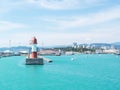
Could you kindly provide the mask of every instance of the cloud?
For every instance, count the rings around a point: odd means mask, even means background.
[[[42,0],[40,3],[40,6],[46,8],[55,10],[62,9],[67,9],[78,8],[79,2],[78,0],[74,1],[76,0],[49,0],[51,1],[46,0]]]
[[[9,0],[10,1],[6,0],[3,0],[2,3],[0,1],[0,14],[4,16],[4,14],[5,14],[13,10],[18,8],[19,7],[21,3],[19,2],[13,2]]]
[[[0,12],[7,12],[12,10],[17,9],[19,8],[20,10],[23,6],[24,8],[27,7],[31,7],[29,6],[34,7],[39,7],[40,9],[43,8],[41,9],[56,10],[65,10],[78,9],[82,9],[86,8],[97,7],[106,5],[106,2],[109,3],[109,0],[17,0],[19,1],[15,0],[3,0],[1,4],[0,2]]]
[[[108,23],[112,21],[113,20],[120,19],[120,6],[117,6],[104,10],[97,12],[92,13],[84,15],[76,16],[59,17],[55,17],[51,18],[47,17],[47,19],[45,18],[44,20],[47,22],[52,23],[56,25],[56,27],[54,26],[52,29],[56,28],[55,29],[56,30],[64,30],[72,28],[82,27],[87,26],[100,25],[98,24]]]
[[[85,9],[86,11],[82,10],[77,10],[82,8],[96,6],[101,4],[105,1],[107,2],[108,0],[21,0],[20,2],[16,1],[17,2],[11,2],[8,0],[7,1],[1,4],[0,2],[0,14],[1,16],[1,12],[15,10],[11,13],[11,12],[2,16],[6,16],[1,20],[5,20],[4,21],[0,21],[0,32],[2,32],[3,33],[0,37],[2,38],[0,42],[1,42],[0,47],[3,41],[3,46],[8,45],[8,40],[12,38],[12,43],[16,44],[17,46],[20,42],[22,46],[23,45],[28,45],[29,43],[29,39],[31,39],[31,37],[35,36],[38,38],[40,45],[43,41],[45,45],[45,46],[63,44],[67,45],[68,44],[72,44],[72,42],[76,41],[80,43],[97,42],[110,42],[119,41],[120,26],[119,28],[119,26],[120,22],[115,22],[119,20],[120,20],[120,6],[117,6],[106,9],[101,7],[101,11],[95,11],[97,10],[92,8],[93,11],[88,13],[87,11],[91,10],[91,9]],[[14,20],[19,21],[23,21],[23,23],[28,23],[26,24],[30,26],[26,29],[23,29],[27,26],[26,25],[9,21],[5,21],[7,19],[6,17],[10,17],[10,15],[15,15],[13,14],[18,15],[18,11],[20,16],[16,16],[20,18],[15,19],[14,17]],[[21,30],[19,29],[23,28],[21,31],[17,32],[4,34],[4,32],[3,31],[14,30]],[[26,11],[28,17],[26,20],[25,12]],[[40,19],[36,18],[39,14],[40,15]],[[68,10],[64,15],[64,10]],[[32,8],[34,7],[38,7],[39,5],[39,9],[37,8]],[[70,10],[72,9],[76,9],[76,11]],[[57,11],[49,11],[48,10],[55,10]],[[49,9],[45,11],[44,13],[44,9]],[[47,13],[46,18],[44,15]],[[35,20],[31,19],[32,18],[34,18],[35,16]],[[18,20],[18,19],[22,19],[21,18],[25,20]],[[113,21],[114,25],[111,25]],[[37,12],[35,11],[39,12],[41,13],[35,13]],[[29,27],[29,31],[28,33],[28,29]],[[62,13],[59,15],[57,14]],[[28,15],[31,14],[30,16]]]
[[[27,45],[28,47],[29,43],[29,40],[34,36],[36,36],[38,40],[38,45],[41,46],[42,46],[42,43],[44,43],[44,46],[61,45],[69,45],[73,43],[74,42],[83,43],[87,43],[104,42],[108,42],[110,43],[119,41],[119,39],[120,27],[115,23],[114,25],[110,24],[110,26],[102,27],[100,27],[92,28],[92,30],[88,32],[82,32],[80,31],[76,33],[75,32],[73,33],[67,32],[69,33],[59,32],[60,33],[54,32],[30,32],[28,31],[16,33],[12,33],[7,36],[7,38],[1,37],[2,38],[3,38],[1,42],[2,42],[0,45],[3,43],[5,45],[9,45],[7,44],[8,42],[8,37],[10,41],[11,39],[12,41],[12,45],[14,44],[15,46],[20,44],[23,45]],[[4,40],[6,42],[3,42]],[[15,37],[17,38],[14,38]]]
[[[15,23],[7,21],[0,21],[0,31],[13,30],[15,29],[27,27],[25,25],[17,23]]]
[[[100,27],[92,28],[92,30],[88,32],[88,31],[86,32],[82,32],[80,31],[76,33],[75,32],[73,33],[67,32],[69,33],[59,32],[60,33],[54,32],[41,32],[37,31],[33,32],[26,31],[17,33],[13,33],[7,34],[7,39],[5,34],[5,36],[0,36],[3,39],[1,40],[0,41],[1,43],[0,44],[1,48],[3,46],[8,46],[9,44],[9,40],[11,40],[11,46],[13,46],[24,45],[29,46],[29,40],[34,36],[36,36],[38,40],[38,46],[42,47],[42,43],[44,43],[44,46],[61,45],[69,45],[73,43],[74,42],[83,43],[87,43],[104,42],[109,42],[107,43],[117,42],[119,41],[119,37],[120,29],[119,24],[113,23],[115,24],[109,24],[109,26],[104,27]]]
[[[102,4],[104,0],[26,0],[28,3],[35,4],[42,8],[44,8],[52,10],[59,10],[63,9],[61,10],[68,9],[76,9],[85,8],[91,6],[89,7],[94,6],[98,6],[101,2]]]

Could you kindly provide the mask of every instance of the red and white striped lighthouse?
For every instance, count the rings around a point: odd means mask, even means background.
[[[33,37],[31,43],[32,46],[30,58],[34,58],[32,59],[37,58],[37,41],[36,37]]]

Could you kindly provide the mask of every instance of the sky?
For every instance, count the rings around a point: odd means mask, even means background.
[[[24,45],[28,46],[31,39],[31,38],[35,36],[37,38],[39,47],[40,46],[44,46],[63,45],[69,45],[73,43],[73,42],[77,42],[78,44],[85,43],[107,43],[120,42],[120,0],[0,0],[0,47],[15,46]]]

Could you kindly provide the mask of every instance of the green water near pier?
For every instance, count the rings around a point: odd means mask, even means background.
[[[51,59],[54,62],[50,63],[45,62],[44,65],[25,65],[25,57],[17,56],[13,57],[9,57],[1,58],[0,61],[0,90],[120,90],[120,56],[118,56],[110,54],[100,54],[102,55],[94,54],[89,55],[83,54],[77,54],[79,55],[75,55],[65,56],[66,55],[60,56],[44,56]]]

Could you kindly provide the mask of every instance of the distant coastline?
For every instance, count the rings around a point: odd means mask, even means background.
[[[111,43],[113,44],[105,43],[98,43],[84,44],[80,44],[74,43],[71,45],[69,45],[65,46],[67,45],[63,45],[61,46],[62,45],[56,46],[42,47],[38,46],[38,54],[41,55],[55,55],[68,54],[66,55],[71,54],[71,55],[74,54],[78,53],[91,54],[108,54],[106,53],[111,54],[119,54],[120,52],[120,44],[119,42],[117,43]],[[6,51],[10,51],[19,54],[17,53],[22,54],[26,54],[26,56],[29,52],[31,48],[32,47],[26,46],[17,46],[15,47],[11,47],[7,48],[9,47],[0,48],[0,53],[6,53]]]
[[[77,46],[93,46],[94,47],[95,46],[97,48],[104,47],[102,46],[109,47],[114,46],[115,48],[120,49],[120,42],[117,42],[113,43],[98,43],[84,44],[86,43],[81,44],[77,44]],[[0,47],[0,51],[2,51],[10,49],[14,51],[15,49],[15,51],[18,50],[27,50],[31,47],[29,46],[14,46],[10,47]],[[56,48],[61,48],[72,47],[75,45],[70,44],[72,45],[62,45],[48,46],[43,46],[45,47],[41,46],[37,46],[39,47],[39,49],[45,48],[43,49]]]

